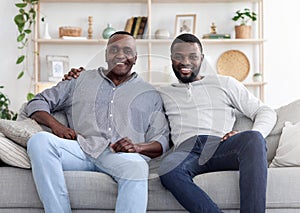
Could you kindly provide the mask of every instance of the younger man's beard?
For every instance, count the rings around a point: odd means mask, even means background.
[[[195,80],[197,77],[199,73],[200,69],[200,67],[193,71],[189,77],[182,77],[179,71],[176,71],[175,67],[172,63],[172,68],[175,75],[180,82],[185,83],[190,83],[194,81],[195,81]]]

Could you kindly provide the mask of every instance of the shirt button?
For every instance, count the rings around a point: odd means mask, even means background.
[[[111,89],[114,91],[117,89],[115,88]]]
[[[108,116],[112,117],[114,115],[111,114]]]
[[[111,131],[111,128],[108,128],[109,131]]]
[[[115,101],[112,100],[109,102],[113,103]]]

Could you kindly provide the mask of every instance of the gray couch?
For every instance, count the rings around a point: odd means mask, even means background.
[[[114,212],[114,208],[117,194],[117,185],[110,177],[102,173],[90,172],[68,171],[65,175],[71,201],[73,212],[80,212],[84,213],[93,212]],[[0,186],[1,190],[0,201],[0,213],[30,213],[43,212],[42,205],[38,197],[34,184],[30,169],[24,169],[3,165],[0,168]],[[268,175],[267,198],[267,213],[295,213],[300,212],[300,167],[281,167],[279,168],[269,168]],[[239,184],[238,186],[239,175],[237,171],[225,171],[200,175],[195,177],[194,181],[206,191],[224,212],[239,212]],[[159,158],[150,162],[149,191],[148,212],[168,212],[173,213],[185,211],[169,192],[163,188],[156,173],[159,162]],[[267,139],[268,149],[268,161],[271,162],[275,155],[281,133],[285,121],[290,121],[294,123],[300,121],[300,99],[288,105],[282,107],[276,110],[278,117],[276,125]],[[241,130],[250,128],[251,124],[250,120],[237,113],[238,119],[235,125],[235,129]]]

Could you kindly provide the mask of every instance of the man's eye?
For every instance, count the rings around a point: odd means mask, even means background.
[[[130,49],[124,49],[124,54],[128,55],[132,55],[133,51]]]
[[[177,55],[173,56],[174,61],[175,60],[179,60],[178,61],[182,60],[183,57],[179,55]]]
[[[111,48],[110,51],[112,53],[117,53],[118,51],[118,49],[116,48]]]
[[[191,58],[189,59],[194,60],[198,60],[199,57],[197,55],[193,55],[189,57]]]

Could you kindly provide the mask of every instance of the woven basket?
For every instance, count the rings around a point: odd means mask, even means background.
[[[74,27],[66,26],[68,27],[63,26],[65,27],[59,27],[59,37],[62,38],[63,36],[67,36],[80,37],[82,33],[82,29],[79,27]]]

